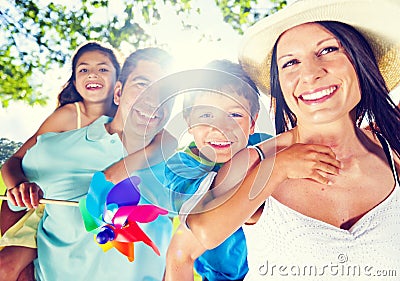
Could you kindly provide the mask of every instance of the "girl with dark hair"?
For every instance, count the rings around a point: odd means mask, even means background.
[[[17,191],[20,189],[37,189],[37,187],[29,183],[26,179],[21,170],[21,162],[27,150],[35,144],[38,136],[44,133],[51,132],[62,132],[81,128],[86,126],[102,115],[114,116],[116,107],[113,100],[114,87],[120,72],[120,65],[114,50],[108,47],[104,47],[101,43],[94,42],[90,42],[80,46],[72,58],[72,72],[71,76],[58,97],[59,106],[43,123],[35,134],[23,144],[23,145],[11,158],[6,161],[1,170],[3,178],[8,190]],[[18,196],[14,198],[11,192],[6,192],[12,202],[17,205],[25,205],[29,208],[36,207],[31,204],[30,200],[23,201]]]
[[[83,97],[76,87],[77,71],[83,71],[81,70],[76,70],[80,59],[85,53],[90,52],[99,52],[109,59],[109,63],[114,67],[116,76],[118,78],[120,71],[120,64],[117,51],[112,48],[111,46],[107,46],[103,43],[98,42],[94,41],[90,41],[80,46],[76,51],[72,58],[72,71],[71,75],[69,79],[58,96],[58,105],[61,106],[79,101],[83,101]],[[110,116],[114,114],[116,109],[115,105],[111,102]]]
[[[58,107],[41,125],[36,133],[24,143],[18,151],[6,161],[1,170],[2,176],[8,190],[7,195],[12,202],[21,206],[25,205],[32,210],[27,213],[16,213],[10,212],[6,203],[2,206],[1,213],[2,231],[6,238],[1,239],[1,246],[15,246],[32,248],[36,247],[36,229],[31,227],[37,224],[43,211],[44,205],[38,206],[38,200],[41,190],[35,183],[28,180],[22,170],[21,163],[25,154],[36,142],[38,136],[50,132],[56,133],[78,129],[87,126],[102,115],[114,116],[116,107],[113,100],[114,87],[120,72],[120,65],[117,58],[117,52],[104,44],[99,42],[87,42],[78,48],[72,59],[72,75],[64,86],[58,97]],[[25,264],[20,253],[14,252],[15,248],[7,247],[0,254],[3,270],[13,268],[17,276],[8,271],[7,276],[8,280],[15,280],[22,269],[17,269]],[[23,215],[25,216],[13,226],[13,230],[4,233],[9,228]],[[8,260],[14,266],[7,266]],[[33,258],[36,251],[32,250]]]

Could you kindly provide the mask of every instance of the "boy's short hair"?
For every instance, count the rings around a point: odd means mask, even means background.
[[[245,98],[249,102],[251,119],[254,119],[258,113],[260,109],[259,96],[259,92],[255,84],[238,63],[234,63],[228,60],[214,60],[207,64],[205,68],[219,71],[227,73],[225,79],[209,79],[202,92],[206,92],[207,86],[210,90],[210,92],[215,92],[226,93],[227,97],[232,92],[237,95]],[[195,94],[188,92],[184,94],[183,107],[183,118],[188,119],[192,107],[198,92],[198,89]]]

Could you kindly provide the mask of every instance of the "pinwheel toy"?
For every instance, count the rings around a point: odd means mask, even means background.
[[[142,230],[137,223],[147,223],[153,221],[160,215],[166,215],[168,211],[150,204],[146,204],[138,205],[140,198],[140,193],[137,186],[140,184],[140,178],[134,176],[126,179],[120,182],[115,185],[105,179],[105,175],[101,172],[96,172],[93,177],[88,192],[87,197],[80,200],[79,205],[84,222],[87,231],[95,234],[96,241],[101,248],[106,251],[114,247],[121,253],[127,257],[129,261],[134,261],[134,242],[143,242],[152,248],[157,255],[160,255],[158,248],[148,236]]]
[[[79,206],[86,230],[95,234],[96,241],[101,248],[106,251],[114,247],[131,261],[134,261],[134,242],[143,242],[152,248],[157,255],[160,255],[158,248],[148,236],[142,230],[137,223],[147,223],[153,221],[160,215],[166,215],[169,211],[150,204],[144,204],[138,205],[140,198],[140,193],[138,187],[141,178],[134,176],[126,179],[114,185],[113,183],[106,180],[103,172],[96,172],[93,176],[90,184],[87,196],[81,199],[79,202],[73,201],[51,199],[41,198],[38,203],[47,204],[53,204],[69,206]],[[7,196],[0,196],[0,200],[8,200]]]

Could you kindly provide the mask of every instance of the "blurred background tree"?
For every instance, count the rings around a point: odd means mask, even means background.
[[[55,65],[61,66],[69,59],[74,49],[86,40],[99,40],[107,42],[119,50],[122,44],[129,46],[132,50],[149,45],[157,45],[157,41],[146,33],[144,25],[157,23],[161,18],[160,9],[166,5],[172,6],[177,16],[181,19],[182,28],[189,29],[197,29],[188,19],[192,13],[207,13],[207,10],[196,8],[191,5],[197,0],[137,0],[133,1],[125,0],[118,1],[104,0],[58,1],[64,4],[55,3],[45,0],[38,1],[30,0],[11,0],[6,2],[0,1],[0,63],[0,107],[7,107],[10,101],[21,101],[31,105],[37,104],[45,105],[48,98],[46,94],[39,91],[41,84],[40,79],[35,79],[38,73],[44,74]],[[215,4],[221,11],[224,21],[230,25],[239,35],[250,25],[258,19],[266,16],[286,5],[286,1],[278,0],[215,0]],[[114,7],[118,2],[123,9],[116,13]]]
[[[20,142],[15,142],[6,138],[0,138],[0,169],[4,163],[8,158],[14,154],[14,152],[23,144]]]

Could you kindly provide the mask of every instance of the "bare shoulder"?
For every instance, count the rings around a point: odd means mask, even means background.
[[[57,108],[55,112],[57,112],[57,111],[71,114],[72,113],[76,113],[76,108],[75,103],[68,103],[70,104],[66,104],[58,108]]]
[[[77,117],[76,110],[74,104],[67,104],[63,106],[56,109],[43,123],[40,127],[38,131],[38,135],[48,132],[62,132],[71,130],[76,129],[76,121]]]

